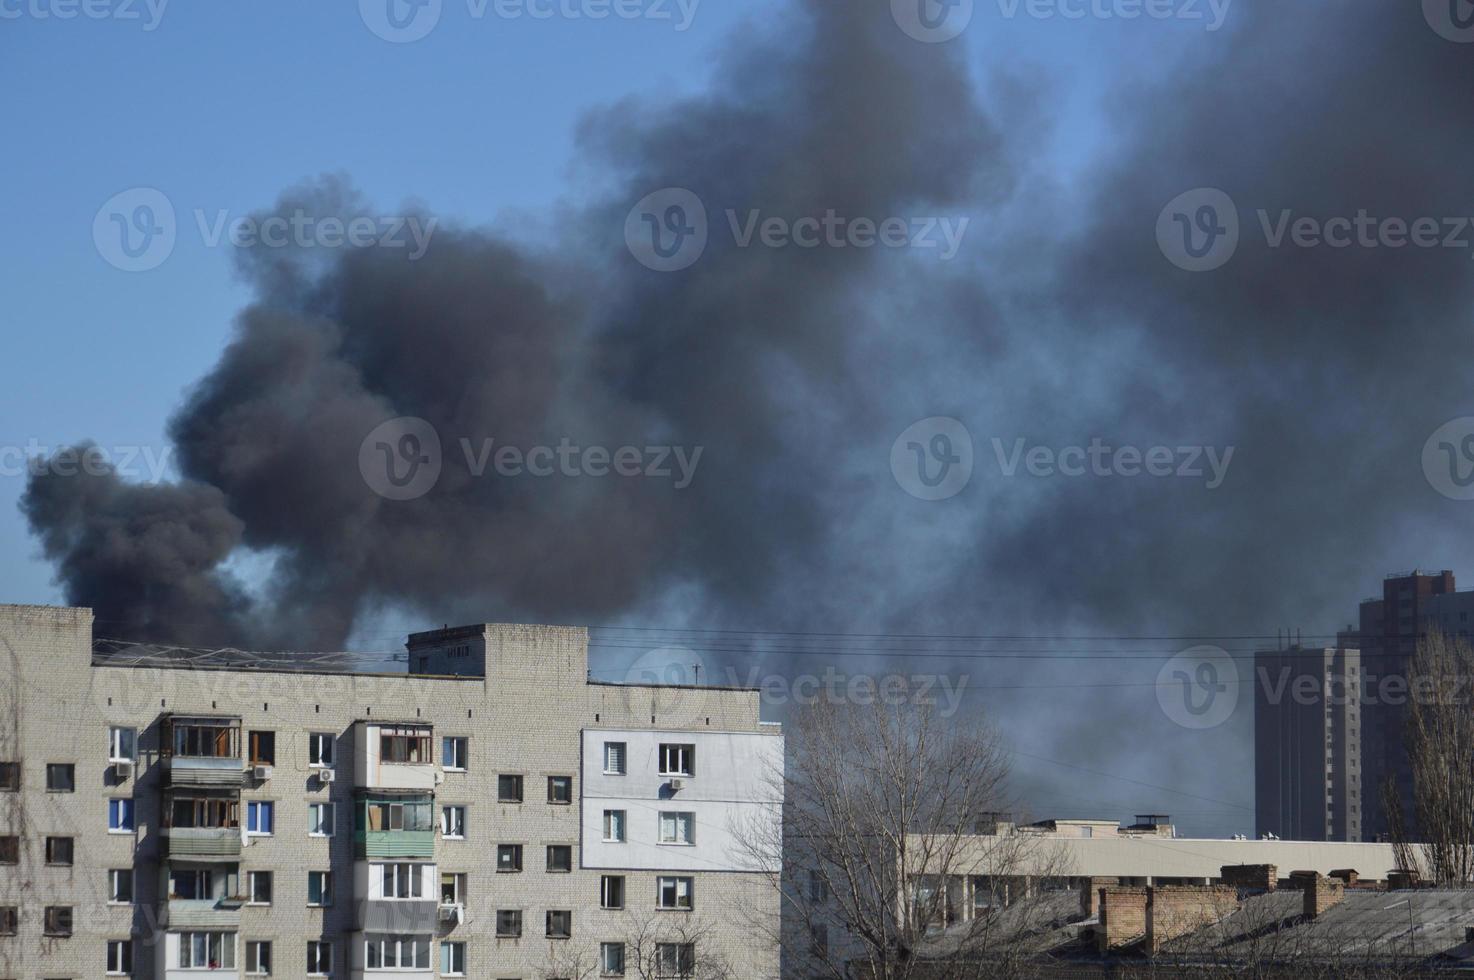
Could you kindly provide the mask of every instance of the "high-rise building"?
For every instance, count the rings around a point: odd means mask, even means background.
[[[1362,810],[1365,789],[1361,760],[1362,722],[1359,701],[1361,658],[1358,650],[1341,648],[1294,648],[1256,653],[1254,662],[1255,818],[1257,835],[1272,834],[1286,840],[1327,841],[1359,841],[1363,839]]]
[[[1392,832],[1383,794],[1390,781],[1401,804],[1405,828],[1412,837],[1418,836],[1405,737],[1407,721],[1407,671],[1420,638],[1427,633],[1429,620],[1438,621],[1440,604],[1453,601],[1456,594],[1454,572],[1447,570],[1432,574],[1415,571],[1390,575],[1384,579],[1382,597],[1365,599],[1360,605],[1359,634],[1365,678],[1363,690],[1364,712],[1364,832],[1369,840],[1384,838]]]
[[[341,655],[273,656],[144,647],[94,648],[90,610],[0,605],[0,977],[315,978],[557,977],[683,975],[693,963],[724,964],[735,977],[777,978],[777,895],[732,829],[781,819],[770,777],[782,771],[781,729],[760,721],[757,690],[608,684],[589,681],[585,629],[481,624],[410,636],[410,673],[373,673]]]

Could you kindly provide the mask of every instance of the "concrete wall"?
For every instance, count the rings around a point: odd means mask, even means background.
[[[682,925],[701,925],[703,950],[730,961],[742,978],[776,977],[778,950],[755,935],[751,918],[776,919],[777,899],[758,874],[695,872],[697,905],[693,913],[657,913],[655,873],[627,870],[625,912],[599,909],[600,869],[589,868],[580,852],[583,729],[661,729],[680,741],[693,741],[686,729],[776,733],[759,722],[757,691],[630,689],[587,682],[586,631],[549,627],[487,627],[486,678],[91,666],[91,613],[74,609],[0,606],[0,761],[22,762],[23,791],[0,794],[0,832],[21,835],[21,866],[0,868],[0,904],[21,908],[20,936],[0,939],[0,978],[91,977],[100,975],[107,938],[135,938],[135,974],[152,976],[159,889],[161,779],[159,718],[169,712],[238,716],[245,732],[265,728],[277,733],[273,778],[243,787],[242,803],[271,799],[276,805],[275,834],[251,839],[240,860],[241,880],[253,868],[273,871],[274,903],[240,910],[240,964],[246,940],[271,940],[279,977],[301,977],[308,939],[332,940],[339,975],[346,975],[355,910],[351,759],[355,721],[422,721],[441,733],[470,739],[470,772],[448,774],[435,788],[436,802],[467,805],[467,840],[436,840],[434,860],[440,871],[468,873],[467,921],[439,938],[468,942],[468,974],[480,977],[562,976],[548,965],[577,951],[591,960],[601,941],[621,941],[641,922],[672,934]],[[140,730],[140,761],[132,780],[116,785],[108,774],[106,740],[110,723]],[[338,779],[323,786],[308,765],[308,732],[337,732]],[[74,906],[76,926],[69,940],[41,937],[42,907],[53,904]],[[112,906],[106,901],[108,868],[134,868],[135,904]],[[307,873],[332,870],[336,902],[326,910],[306,907]],[[107,833],[107,800],[114,796],[135,798],[136,832]],[[76,836],[76,863],[68,869],[44,866],[44,836]],[[307,835],[309,802],[336,802],[337,833],[329,839]],[[47,794],[44,782],[46,762],[75,763],[76,792]],[[500,876],[492,870],[497,843],[524,844],[524,872]],[[495,912],[503,908],[523,910],[524,936],[515,940],[492,939]],[[573,910],[573,939],[561,941],[544,938],[544,912]],[[495,799],[498,773],[523,775],[525,802],[505,805]],[[554,842],[574,846],[573,872],[548,873],[543,850]],[[574,804],[554,805],[546,800],[549,775],[574,776]]]

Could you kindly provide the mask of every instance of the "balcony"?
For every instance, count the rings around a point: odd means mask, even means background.
[[[243,898],[199,900],[172,898],[164,905],[161,927],[179,930],[232,930],[238,928],[240,923],[240,910],[244,902]]]
[[[437,781],[437,770],[432,752],[432,727],[420,723],[399,724],[359,721],[355,734],[354,763],[355,784],[357,788],[415,791],[433,791]]]
[[[429,830],[392,830],[370,831],[355,831],[355,854],[358,860],[393,858],[418,858],[427,859],[433,857],[435,833]]]
[[[191,860],[225,860],[238,861],[242,851],[242,834],[239,827],[167,828],[161,830],[166,856],[171,859],[185,858]]]
[[[438,929],[440,924],[439,903],[431,898],[426,900],[390,899],[363,899],[355,902],[355,928],[360,931],[401,935],[432,933]]]
[[[245,781],[246,771],[240,758],[201,757],[176,756],[164,759],[169,785],[179,787],[241,787]]]

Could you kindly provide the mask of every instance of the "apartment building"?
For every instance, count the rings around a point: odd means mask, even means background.
[[[1297,646],[1282,650],[1257,652],[1254,661],[1254,755],[1256,835],[1304,841],[1359,841],[1363,839],[1362,811],[1369,794],[1362,762],[1363,727],[1362,660],[1359,650],[1340,648],[1306,648]]]
[[[734,830],[779,817],[768,779],[784,762],[781,730],[761,722],[756,690],[608,685],[589,681],[585,629],[481,624],[411,635],[408,673],[373,673],[335,655],[274,656],[145,648],[98,648],[88,609],[0,606],[0,654],[6,661],[0,700],[0,978],[32,980],[113,976],[185,980],[249,978],[524,978],[700,975],[709,963],[748,979],[778,977],[777,898]]]

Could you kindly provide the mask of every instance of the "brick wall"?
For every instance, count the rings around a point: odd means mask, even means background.
[[[1261,865],[1225,865],[1220,868],[1220,879],[1222,884],[1238,888],[1254,889],[1272,892],[1277,886],[1277,866],[1270,864]]]
[[[1147,901],[1146,945],[1149,951],[1155,952],[1170,940],[1204,928],[1217,922],[1238,908],[1238,890],[1235,886],[1221,885],[1217,886],[1169,886],[1147,888]]]
[[[1099,895],[1101,888],[1112,887],[1119,885],[1119,878],[1113,877],[1090,877],[1083,879],[1081,887],[1081,913],[1087,918],[1094,918],[1099,913]]]
[[[1314,918],[1341,901],[1344,896],[1344,885],[1339,880],[1316,875],[1312,878],[1305,879],[1303,886],[1303,913],[1308,918]]]
[[[1104,887],[1099,890],[1099,898],[1101,921],[1096,933],[1098,947],[1101,952],[1119,949],[1138,941],[1146,935],[1148,889],[1140,887]]]

